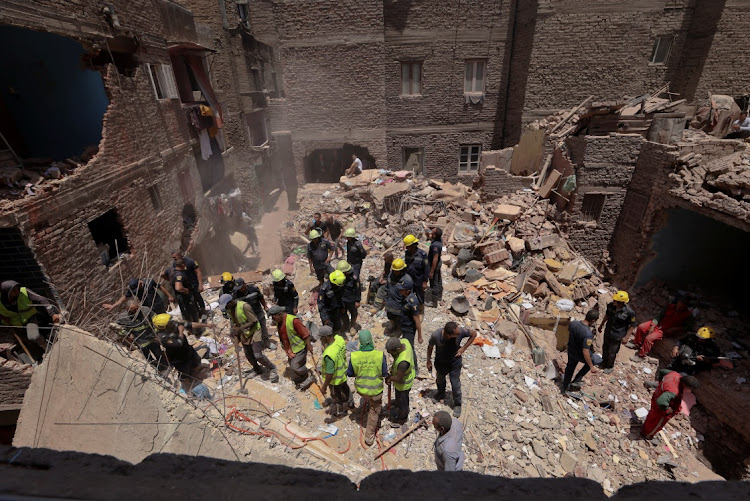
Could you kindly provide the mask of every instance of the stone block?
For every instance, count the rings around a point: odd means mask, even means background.
[[[514,221],[520,216],[522,209],[521,207],[515,205],[505,204],[500,204],[495,207],[494,212],[494,217],[501,219],[506,219],[512,221]]]
[[[556,245],[560,242],[560,237],[556,234],[551,234],[538,237],[528,240],[526,240],[526,244],[529,250],[535,251],[537,250],[541,250],[548,247],[552,247]]]
[[[483,256],[484,264],[489,265],[494,264],[505,260],[509,258],[510,256],[509,252],[504,249],[490,253]]]
[[[526,244],[524,240],[520,238],[514,237],[508,237],[507,244],[511,251],[515,254],[522,252],[525,248]]]

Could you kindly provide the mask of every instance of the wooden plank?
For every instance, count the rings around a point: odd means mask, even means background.
[[[555,126],[550,133],[554,133],[564,125],[578,110],[584,106],[589,102],[595,98],[592,94],[574,108],[557,124]]]
[[[251,271],[247,272],[232,273],[234,279],[241,278],[247,283],[257,283],[262,282],[263,278],[262,272],[258,271]],[[217,288],[221,287],[221,275],[214,275],[206,278],[209,284],[209,288]]]
[[[542,186],[539,190],[539,196],[543,198],[548,198],[550,194],[554,188],[560,180],[562,176],[560,172],[556,170],[552,170],[549,176]]]

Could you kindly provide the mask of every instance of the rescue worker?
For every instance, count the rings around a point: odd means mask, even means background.
[[[562,384],[562,392],[567,393],[571,384],[575,386],[580,386],[583,378],[589,371],[596,372],[596,368],[592,360],[591,354],[594,338],[591,326],[596,324],[599,317],[599,313],[597,309],[592,309],[587,312],[584,321],[571,321],[569,328],[569,338],[567,347],[568,361],[566,366]],[[578,373],[573,377],[576,368],[579,363],[584,364]]]
[[[329,216],[324,225],[324,231],[323,236],[329,240],[334,247],[334,254],[336,259],[343,258],[344,256],[344,249],[341,243],[342,224],[332,216]],[[341,254],[338,253],[340,249]]]
[[[648,440],[653,439],[669,420],[679,412],[684,394],[692,392],[700,386],[698,380],[693,376],[681,376],[678,372],[665,369],[660,369],[658,376],[660,382],[652,396],[651,407],[641,430],[641,435]]]
[[[179,372],[181,380],[188,379],[201,364],[201,358],[186,337],[185,330],[190,330],[194,328],[214,327],[212,325],[193,322],[179,322],[173,319],[171,315],[165,313],[156,315],[151,319],[154,326],[168,364]]]
[[[435,330],[432,334],[428,343],[427,362],[427,370],[432,372],[432,354],[435,349],[435,362],[437,391],[433,398],[440,403],[444,400],[446,391],[446,376],[450,375],[454,407],[454,416],[460,417],[462,408],[462,399],[460,375],[462,366],[462,355],[473,343],[477,336],[476,331],[459,327],[457,322],[446,322],[444,328]],[[468,340],[462,345],[464,339]]]
[[[322,345],[323,349],[321,373],[323,378],[321,392],[324,396],[330,386],[331,392],[331,398],[332,402],[329,408],[330,417],[325,422],[333,422],[335,418],[347,414],[346,406],[350,397],[350,389],[348,385],[346,374],[347,365],[346,356],[346,342],[340,335],[334,335],[331,326],[322,326],[317,333]]]
[[[124,302],[134,297],[137,298],[138,302],[144,306],[152,310],[155,314],[166,313],[166,306],[157,292],[157,287],[163,291],[170,302],[175,300],[167,289],[162,285],[158,285],[153,279],[147,278],[136,279],[134,278],[129,280],[127,288],[124,294],[115,303],[111,304],[106,303],[101,306],[106,310],[111,311]]]
[[[434,444],[435,462],[438,471],[462,471],[465,459],[465,455],[462,449],[463,435],[463,424],[457,419],[451,416],[445,411],[437,411],[433,418],[433,425],[438,434]]]
[[[235,285],[232,295],[235,299],[246,302],[251,306],[256,317],[260,325],[262,335],[262,339],[264,347],[273,350],[277,349],[275,345],[271,340],[268,332],[265,313],[268,309],[265,299],[260,289],[253,284],[246,284],[243,278],[236,278]]]
[[[391,272],[392,266],[394,260],[394,256],[392,252],[386,252],[383,256],[384,265],[383,272],[379,280],[379,285],[386,285]]]
[[[329,265],[334,248],[332,243],[327,240],[322,238],[322,233],[316,229],[312,229],[309,234],[310,242],[307,247],[307,257],[309,261],[310,273],[315,275],[322,286],[326,273],[330,273],[333,268]]]
[[[305,390],[311,386],[314,381],[313,374],[307,369],[306,365],[307,353],[312,350],[309,331],[298,317],[288,314],[282,306],[272,306],[268,312],[277,327],[280,341],[289,360],[289,365],[295,385],[299,390]]]
[[[315,212],[311,224],[307,227],[308,232],[313,230],[317,230],[322,236],[325,232],[326,228],[321,213]]]
[[[160,370],[166,367],[166,360],[163,355],[161,346],[157,338],[152,321],[155,313],[147,306],[143,305],[138,301],[134,299],[129,299],[127,303],[127,312],[118,316],[116,320],[116,325],[125,337],[129,341],[140,349],[146,360],[156,368]]]
[[[172,275],[172,285],[175,291],[178,304],[184,320],[192,322],[198,322],[199,316],[197,306],[195,303],[193,292],[185,270],[185,262],[179,257],[174,263],[174,271]]]
[[[421,308],[423,308],[426,287],[427,288],[430,275],[430,265],[426,252],[418,247],[419,240],[411,234],[404,237],[405,252],[404,261],[407,266],[406,273],[410,276],[413,281],[413,291],[419,300]]]
[[[441,259],[443,246],[442,237],[442,229],[438,228],[433,228],[430,234],[431,241],[427,257],[427,259],[430,269],[428,274],[431,291],[431,302],[430,306],[437,307],[438,301],[442,300],[443,287],[442,282],[442,263]]]
[[[347,250],[346,261],[350,263],[355,273],[358,277],[361,277],[361,268],[364,260],[367,255],[367,252],[362,243],[358,239],[355,229],[350,227],[346,229],[344,235],[347,240]]]
[[[321,321],[323,325],[331,326],[335,334],[340,334],[342,327],[342,314],[343,304],[342,299],[346,277],[341,271],[337,270],[329,274],[329,279],[322,284],[319,290],[318,297],[318,309]]]
[[[17,281],[7,280],[0,283],[0,323],[5,326],[25,327],[29,324],[36,324],[39,328],[38,332],[42,338],[29,339],[41,345],[46,344],[45,340],[49,339],[53,325],[60,322],[61,316],[53,304],[47,299],[31,290],[21,286]],[[18,334],[28,335],[28,331],[19,328]]]
[[[423,344],[422,330],[422,326],[419,302],[415,294],[406,287],[401,285],[400,292],[405,299],[401,320],[401,334],[404,339],[408,341],[414,350],[415,333],[416,334],[418,343]],[[414,367],[415,371],[418,372],[418,361],[416,352],[413,353]]]
[[[393,363],[389,374],[386,378],[386,382],[390,385],[392,384],[395,390],[395,402],[397,409],[393,409],[390,417],[393,427],[398,427],[404,424],[408,421],[409,408],[409,394],[416,376],[414,353],[411,343],[406,339],[399,339],[391,336],[386,343],[386,349],[393,358]]]
[[[405,297],[401,291],[401,287],[405,287],[411,293],[415,287],[411,277],[406,271],[407,267],[403,259],[393,259],[393,261],[387,283],[386,315],[390,322],[390,327],[389,331],[395,335],[400,335],[401,329],[401,319],[405,301]]]
[[[287,279],[283,271],[279,269],[275,269],[272,273],[274,296],[274,302],[278,305],[283,307],[288,314],[296,315],[298,311],[299,296],[293,283],[291,280]]]
[[[717,361],[720,354],[720,349],[714,340],[716,336],[715,330],[709,326],[702,326],[695,334],[688,337],[675,345],[672,351],[673,360],[668,367],[672,370],[685,374],[694,375],[701,371],[710,370]]]
[[[602,366],[606,375],[613,371],[614,364],[621,345],[626,343],[636,326],[636,319],[634,311],[627,304],[629,300],[628,292],[620,290],[615,293],[613,297],[613,301],[607,305],[606,313],[602,322],[598,328],[598,332],[601,332],[604,326],[603,351],[603,359]]]
[[[655,342],[661,339],[665,336],[674,336],[688,330],[693,320],[693,315],[688,306],[687,300],[683,296],[678,296],[674,302],[663,308],[657,317],[649,321],[641,323],[636,329],[634,340],[626,342],[627,347],[638,350],[636,354],[630,360],[636,362],[642,361],[651,351]]]
[[[360,330],[359,335],[359,350],[351,353],[348,367],[346,372],[347,376],[355,378],[355,389],[361,397],[360,404],[362,414],[368,412],[366,419],[365,443],[368,447],[373,444],[378,428],[378,423],[382,407],[383,381],[388,375],[387,363],[383,352],[375,349],[371,333],[367,330]]]
[[[232,295],[234,290],[235,284],[236,286],[235,280],[232,274],[228,272],[225,272],[221,274],[220,282],[222,286],[220,295],[229,294],[227,295]]]
[[[185,262],[185,272],[191,287],[196,305],[201,316],[206,310],[206,305],[201,293],[204,291],[203,282],[203,275],[198,263],[194,260],[186,255],[182,250],[174,250],[172,253],[173,262],[180,258]]]
[[[356,332],[357,327],[358,311],[361,301],[362,294],[360,281],[351,264],[346,261],[339,261],[337,269],[345,274],[345,281],[343,287],[341,316],[342,314],[342,332],[346,333],[350,332],[350,329]]]
[[[219,299],[219,308],[222,312],[226,311],[230,319],[232,338],[239,361],[239,351],[237,341],[241,344],[246,357],[257,375],[268,376],[273,384],[279,380],[276,367],[263,353],[263,341],[261,327],[251,305],[228,294],[222,294]],[[260,366],[265,366],[266,371]]]

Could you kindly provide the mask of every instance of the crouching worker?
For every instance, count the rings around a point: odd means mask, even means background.
[[[679,412],[684,393],[690,393],[699,387],[699,381],[693,376],[681,376],[679,372],[661,369],[659,375],[661,381],[653,394],[651,407],[641,430],[642,436],[648,440],[653,439],[658,432],[665,426],[667,422]]]
[[[270,378],[271,382],[277,382],[279,378],[274,364],[263,354],[263,335],[260,323],[254,313],[252,306],[246,302],[235,299],[230,294],[222,294],[219,299],[219,307],[221,311],[226,311],[230,319],[232,336],[239,361],[239,353],[237,342],[241,344],[247,360],[252,366],[256,375],[262,375]],[[261,366],[265,367],[265,372]]]
[[[201,366],[201,358],[186,337],[185,331],[194,328],[205,328],[216,327],[211,324],[206,324],[194,322],[180,322],[173,320],[171,315],[166,313],[153,316],[153,324],[156,329],[156,335],[161,346],[168,365],[175,368],[180,374],[181,381],[191,377],[194,371]]]

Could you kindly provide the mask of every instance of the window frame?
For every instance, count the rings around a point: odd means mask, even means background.
[[[400,82],[401,82],[399,95],[403,97],[418,97],[422,96],[423,82],[422,84],[423,78],[422,79],[423,71],[423,61],[419,60],[404,60],[400,62]],[[408,67],[408,82],[407,84],[409,93],[404,94],[404,66]],[[418,81],[415,83],[419,86],[416,93],[413,88],[415,84],[414,76],[414,68],[418,67]]]
[[[160,101],[171,99],[179,99],[180,97],[172,67],[170,63],[146,63],[146,71],[149,77],[155,97]]]
[[[458,174],[473,174],[478,172],[481,163],[482,143],[472,143],[470,144],[461,144],[459,150],[459,159]],[[473,149],[478,149],[476,156],[476,161],[471,160]],[[462,160],[463,152],[466,147],[466,160]],[[471,167],[475,164],[475,168]],[[465,165],[465,169],[461,167]]]
[[[599,192],[588,192],[583,194],[579,214],[578,221],[591,221],[599,223],[607,202],[608,194]],[[589,207],[586,211],[586,197],[601,197],[601,204],[596,212],[598,212],[595,216],[592,207]],[[598,202],[593,202],[588,205],[595,207]]]
[[[654,43],[652,47],[652,51],[651,55],[649,59],[649,65],[656,66],[662,66],[666,65],[669,59],[674,41],[675,37],[674,35],[660,35],[655,38]],[[660,61],[656,61],[655,59],[659,51],[660,46],[666,41],[669,44],[664,55],[663,59]]]
[[[251,113],[244,114],[244,119],[250,142],[251,147],[256,148],[261,148],[267,146],[269,142],[269,137],[265,111],[263,110],[258,110]],[[259,115],[265,138],[264,142],[260,144],[255,144],[253,133],[256,127],[251,126],[251,119]]]
[[[648,197],[639,193],[631,192],[628,196],[622,210],[622,224],[629,228],[640,232],[642,220],[648,208],[649,201],[650,201]]]
[[[465,59],[464,82],[464,95],[483,96],[485,92],[487,71],[487,59],[477,58],[473,59]],[[483,70],[482,75],[481,90],[475,90],[477,78],[477,67],[480,62]],[[472,65],[472,69],[471,90],[467,90],[466,87],[467,80],[466,76],[469,65]]]

